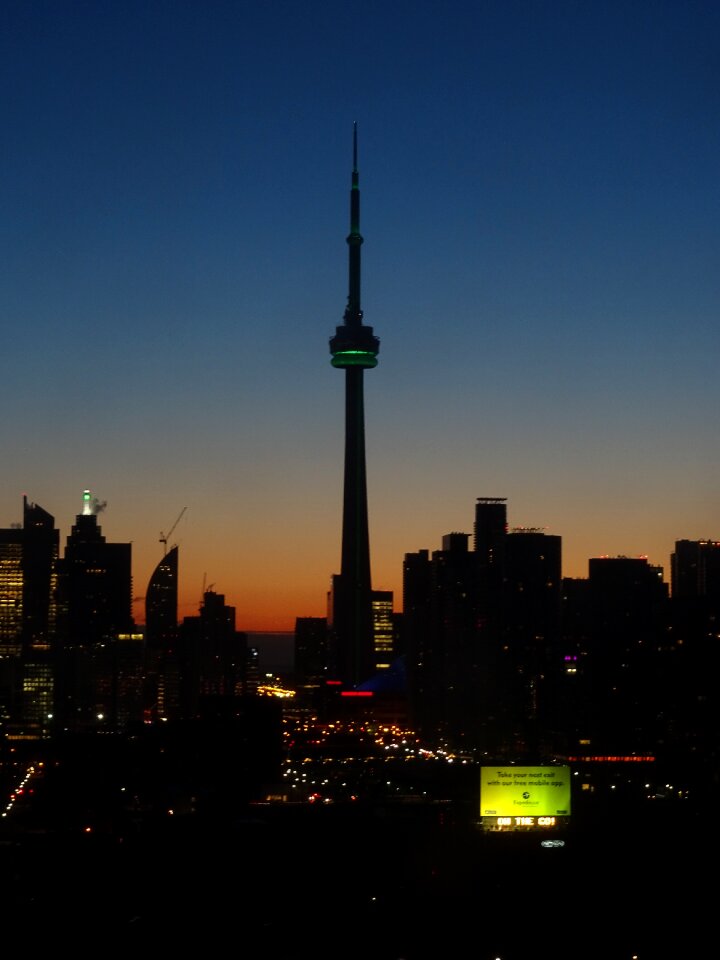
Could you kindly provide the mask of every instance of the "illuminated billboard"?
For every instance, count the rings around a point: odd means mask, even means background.
[[[480,803],[480,813],[481,817],[524,818],[543,818],[568,817],[571,812],[570,766],[559,765],[555,766],[481,766]]]

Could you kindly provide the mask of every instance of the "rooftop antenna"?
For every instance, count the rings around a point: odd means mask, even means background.
[[[83,504],[82,515],[98,515],[107,505],[107,501],[100,501],[96,498],[92,497],[91,492],[88,488],[83,491]]]

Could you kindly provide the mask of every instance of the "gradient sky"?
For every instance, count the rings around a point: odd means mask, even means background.
[[[507,497],[509,525],[539,527],[562,537],[564,576],[586,576],[590,556],[643,555],[666,570],[676,539],[720,539],[720,326],[720,6],[713,2],[463,2],[224,2],[220,0],[5,0],[0,9],[1,149],[0,157],[2,354],[0,526],[21,522],[23,493],[54,515],[64,543],[87,488],[106,505],[99,520],[108,540],[133,543],[135,613],[142,623],[147,582],[164,549],[159,539],[186,509],[170,540],[180,545],[180,617],[196,613],[206,586],[236,607],[238,630],[292,630],[296,616],[323,616],[330,577],[340,569],[345,374],[331,367],[328,343],[346,307],[352,123],[359,124],[363,312],[381,342],[379,366],[364,375],[373,586],[394,591],[399,611],[404,553],[439,549],[445,532],[472,532],[476,497]]]

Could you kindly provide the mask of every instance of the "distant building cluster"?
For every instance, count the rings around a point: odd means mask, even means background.
[[[441,550],[405,554],[403,566],[403,614],[393,614],[392,650],[377,624],[374,631],[375,675],[356,688],[376,691],[379,703],[402,688],[409,723],[423,737],[497,757],[651,753],[660,751],[704,763],[715,760],[718,696],[714,679],[720,662],[720,542],[677,540],[672,556],[670,590],[661,569],[644,558],[604,557],[590,558],[588,578],[563,578],[561,538],[534,528],[509,529],[505,498],[478,498],[473,533],[450,533],[442,538]],[[326,618],[297,618],[295,640],[295,675],[298,689],[314,690],[321,704],[336,686],[327,652],[328,627]]]
[[[77,515],[61,556],[60,535],[49,512],[23,498],[23,523],[0,531],[0,729],[5,739],[45,739],[60,731],[128,731],[145,722],[195,718],[208,698],[232,698],[254,692],[258,684],[257,650],[248,646],[247,634],[235,630],[235,609],[225,603],[224,595],[207,590],[197,615],[177,621],[178,546],[168,548],[154,571],[147,588],[145,627],[135,625],[132,614],[131,543],[108,543],[97,520],[103,505],[84,491],[82,512]]]

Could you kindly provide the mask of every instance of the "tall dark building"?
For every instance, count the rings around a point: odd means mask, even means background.
[[[500,675],[506,668],[508,648],[502,641],[505,629],[505,599],[507,594],[506,569],[508,531],[506,498],[490,497],[479,497],[476,502],[475,511],[473,545],[477,575],[474,590],[477,594],[477,628],[485,658],[483,675],[495,677],[492,688],[488,686],[487,696],[491,700],[495,691],[502,689]]]
[[[83,495],[83,510],[76,517],[66,544],[62,566],[62,594],[65,607],[66,646],[76,648],[98,647],[114,640],[119,632],[129,632],[133,626],[132,611],[131,543],[108,543],[98,522],[99,512],[104,508],[86,490]]]
[[[716,608],[720,607],[720,542],[709,540],[692,541],[688,540],[677,540],[675,544],[675,549],[671,556],[671,594],[674,599],[699,598],[710,598]]]
[[[49,736],[55,699],[55,652],[57,605],[57,576],[59,549],[59,531],[55,528],[54,517],[37,504],[31,503],[23,497],[23,653],[22,682],[22,718],[24,735]]]
[[[10,528],[0,530],[0,659],[19,657],[22,651],[23,635],[23,531],[19,524]]]
[[[704,770],[699,771],[699,783],[704,777],[717,784],[720,767],[720,750],[717,735],[720,700],[717,679],[720,668],[720,540],[677,540],[671,558],[671,618],[670,673],[672,680],[669,699],[673,701],[673,714],[677,718],[672,726],[669,739],[679,761],[683,758],[703,758]]]
[[[295,622],[294,645],[294,671],[296,682],[301,685],[319,686],[325,680],[327,668],[327,619],[318,617],[297,617]]]
[[[148,648],[165,651],[171,648],[177,633],[178,586],[178,548],[176,544],[159,561],[149,581],[146,596],[146,641]]]
[[[410,715],[415,729],[430,739],[438,737],[449,738],[455,746],[486,744],[488,724],[493,725],[491,700],[495,695],[497,670],[493,669],[497,638],[489,636],[486,593],[483,583],[484,566],[477,553],[468,549],[469,533],[453,532],[442,536],[442,549],[428,554],[427,550],[405,555],[403,571],[403,600],[407,646],[406,653]]]
[[[405,553],[403,564],[403,647],[406,665],[410,719],[414,729],[419,730],[431,725],[423,718],[432,711],[427,705],[432,698],[432,669],[429,664],[432,653],[431,645],[432,633],[430,617],[432,592],[431,586],[433,570],[428,549],[423,549],[413,553]]]
[[[59,532],[50,513],[23,497],[23,523],[0,531],[0,717],[12,723],[6,730],[25,738],[47,735],[54,707],[54,651],[57,605],[57,575]]]
[[[248,641],[247,634],[236,630],[236,608],[225,603],[225,596],[207,589],[203,595],[203,601],[198,615],[184,618],[178,630],[178,654],[181,681],[180,714],[186,719],[197,715],[203,702],[244,696],[247,691]]]
[[[663,568],[649,564],[645,557],[593,557],[589,561],[589,578],[585,581],[563,581],[563,642],[568,669],[558,721],[574,736],[599,752],[618,753],[642,752],[656,747],[660,738],[658,722],[666,723],[672,708],[672,698],[658,672],[668,658],[660,654],[667,643],[667,585],[663,582]]]
[[[60,566],[59,591],[61,600],[62,670],[63,687],[60,705],[62,719],[71,730],[113,724],[116,718],[119,638],[134,635],[132,602],[131,543],[108,543],[98,522],[98,515],[104,507],[86,490],[83,495],[83,511],[75,517]]]
[[[504,553],[505,536],[508,532],[506,498],[479,497],[476,502],[474,528],[474,542],[473,549],[483,563],[489,565],[495,564],[501,566]]]
[[[56,624],[57,565],[59,553],[59,531],[55,528],[53,516],[36,504],[29,502],[23,497],[23,639],[25,656],[31,656],[33,652],[43,652],[48,651],[55,634]]]
[[[335,336],[330,339],[331,364],[345,372],[346,387],[345,412],[345,453],[341,574],[333,576],[329,615],[332,666],[338,677],[349,686],[355,686],[370,676],[374,667],[371,575],[367,500],[363,381],[365,369],[376,367],[379,343],[371,327],[364,325],[360,302],[361,254],[359,175],[357,165],[357,130],[355,125],[353,139],[353,164],[350,201],[350,232],[347,238],[349,249],[349,294],[343,324],[337,327]]]
[[[385,590],[372,590],[371,595],[371,603],[373,626],[373,641],[374,659],[373,666],[375,671],[384,671],[390,668],[395,658],[396,649],[393,610],[393,592]]]
[[[510,669],[506,697],[518,720],[516,726],[527,748],[535,754],[540,749],[538,738],[547,718],[554,716],[555,687],[551,680],[552,675],[560,669],[562,652],[561,637],[562,583],[561,569],[562,539],[534,528],[515,528],[506,536],[505,547],[503,607],[503,646]]]
[[[145,601],[145,709],[147,718],[163,717],[172,718],[179,714],[179,691],[180,687],[177,651],[178,625],[178,546],[174,545],[158,562],[148,584]]]

